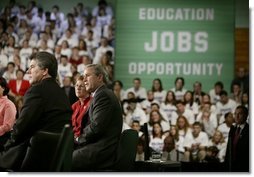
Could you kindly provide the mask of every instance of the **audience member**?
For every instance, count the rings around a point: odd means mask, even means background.
[[[237,104],[241,104],[242,98],[242,94],[243,94],[241,89],[241,85],[240,82],[234,82],[232,85],[232,91],[229,96],[230,99],[234,100]]]
[[[147,98],[147,92],[145,88],[141,86],[141,79],[139,78],[134,78],[133,81],[133,87],[130,88],[126,90],[126,94],[130,93],[128,92],[132,92],[134,93],[136,98],[145,99]],[[127,96],[124,97],[127,98]]]
[[[230,129],[230,128],[233,124],[235,122],[234,118],[233,113],[229,112],[225,114],[224,117],[225,118],[224,122],[217,127],[217,131],[218,129],[221,133],[222,131],[223,136],[227,143],[228,139],[228,137]]]
[[[165,100],[166,96],[166,92],[163,88],[163,85],[161,79],[157,78],[153,80],[152,88],[151,89],[154,93],[154,100],[159,101],[157,102],[161,103]]]
[[[206,147],[207,149],[209,139],[206,133],[202,131],[201,125],[199,122],[195,122],[193,125],[193,131],[191,135],[186,137],[184,144],[185,151],[184,154],[185,161],[196,161],[200,162],[200,161],[204,160],[204,159],[206,155]]]
[[[194,111],[189,110],[191,109],[186,109],[185,104],[185,102],[180,100],[178,101],[177,101],[176,105],[177,109],[177,113],[179,116],[182,115],[187,118],[188,122],[189,122],[190,126],[195,122],[195,116],[193,112]],[[176,120],[170,120],[172,121],[171,124],[174,125],[175,125]]]
[[[175,148],[177,151],[178,156],[177,160],[180,161],[184,160],[184,150],[185,152],[183,145],[184,147],[184,137],[179,135],[179,131],[177,127],[178,126],[172,125],[170,127],[169,135],[173,137],[175,144]]]
[[[199,102],[194,101],[193,92],[192,92],[188,90],[188,91],[185,92],[183,100],[184,100],[185,104],[185,108],[190,110],[194,113],[195,119],[198,113],[199,106],[201,102],[202,101],[198,101]],[[201,94],[198,98],[199,99],[200,97],[200,100],[202,99],[202,98]]]
[[[138,132],[138,136],[140,137],[144,134],[143,133],[141,130],[140,122],[136,120],[135,119],[132,123],[131,128],[137,131]]]
[[[176,120],[178,116],[177,112],[176,114],[177,109],[175,103],[176,105],[175,95],[173,91],[169,90],[166,95],[165,101],[162,103],[161,104],[161,110],[163,110],[167,115],[168,120],[171,125],[172,120]]]
[[[211,103],[215,105],[216,103],[220,101],[220,93],[224,88],[224,84],[220,81],[219,81],[214,84],[214,88],[209,91],[210,99],[211,99]]]
[[[148,121],[147,118],[147,117],[145,113],[140,106],[137,106],[138,99],[132,98],[133,99],[128,99],[128,105],[126,109],[127,109],[126,116],[125,115],[124,120],[130,127],[132,123],[135,120],[139,121],[141,126],[142,126]]]
[[[14,104],[11,100],[8,99],[7,95],[9,91],[9,89],[8,85],[6,81],[3,77],[0,77],[0,147],[1,150],[9,137],[10,139],[10,132],[15,122],[16,116],[16,108]]]
[[[178,158],[178,154],[177,150],[175,146],[175,142],[173,137],[171,135],[167,135],[169,136],[165,137],[164,141],[164,145],[163,147],[161,160],[164,161],[179,161]]]
[[[3,73],[3,78],[5,78],[7,82],[7,83],[12,79],[16,79],[16,75],[15,64],[14,62],[8,62],[7,66],[7,70]]]
[[[220,101],[216,103],[217,116],[219,121],[218,120],[219,124],[220,124],[224,122],[224,117],[225,113],[230,112],[234,113],[235,109],[236,108],[238,104],[233,100],[228,97],[228,93],[224,90],[220,92]]]
[[[24,96],[27,90],[29,89],[30,85],[29,81],[28,80],[24,80],[24,78],[25,72],[23,70],[19,69],[16,72],[16,79],[13,79],[9,81],[8,85],[10,89],[10,91],[11,92],[7,93],[13,97],[22,96]]]
[[[142,137],[140,137],[137,145],[137,150],[136,157],[135,161],[144,161],[145,159],[145,155],[144,151],[145,143]]]
[[[114,94],[113,91],[107,88],[107,78],[106,73],[100,65],[91,64],[87,66],[84,72],[84,83],[87,91],[92,93],[93,97],[88,113],[84,116],[88,116],[90,120],[85,126],[79,139],[78,138],[79,148],[73,152],[73,171],[90,171],[110,168],[114,165],[116,158],[116,151],[119,143],[119,139],[121,134],[123,122],[121,105],[120,105],[118,100]]]
[[[192,91],[193,95],[193,99],[195,103],[196,102],[199,106],[202,98],[202,97],[205,93],[202,89],[202,83],[198,81],[196,81],[193,85],[193,93]]]
[[[170,129],[170,128],[169,124],[161,114],[159,111],[160,110],[152,110],[150,113],[148,124],[148,130],[149,134],[151,134],[153,129],[153,125],[156,123],[159,123],[162,129],[162,131],[163,133],[169,131]]]
[[[161,124],[159,122],[155,122],[152,126],[152,134],[150,136],[149,146],[152,150],[157,152],[158,153],[162,154],[164,143],[165,135],[163,135],[163,132]]]
[[[179,100],[183,100],[184,95],[186,91],[186,89],[184,87],[185,81],[183,77],[177,77],[175,80],[174,84],[175,84],[173,88],[169,89],[174,92],[177,102]]]
[[[123,88],[123,83],[119,80],[115,80],[112,84],[113,88],[112,88],[114,93],[120,102],[122,103],[123,100],[125,95],[125,92]]]
[[[238,66],[237,71],[235,78],[232,80],[231,85],[231,92],[233,92],[233,87],[234,83],[239,83],[240,85],[241,90],[244,92],[250,93],[249,92],[249,79],[246,69],[243,67],[239,67]]]
[[[208,148],[213,146],[217,147],[218,151],[217,156],[216,156],[219,160],[219,162],[224,162],[225,158],[227,143],[224,138],[222,132],[221,132],[217,130],[216,130],[213,135],[211,139],[209,140],[208,144]]]

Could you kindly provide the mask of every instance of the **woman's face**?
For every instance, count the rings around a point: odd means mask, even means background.
[[[160,125],[156,124],[153,125],[154,133],[156,134],[160,134],[161,130],[161,129]]]
[[[181,118],[179,118],[178,123],[177,121],[178,126],[180,129],[184,128],[185,124],[185,120]]]
[[[151,120],[154,122],[158,122],[160,119],[160,114],[159,116],[158,112],[155,112],[155,111],[151,113]]]
[[[80,80],[77,80],[76,84],[75,85],[75,91],[76,95],[78,98],[82,98],[86,96],[88,93],[86,90],[84,82]]]
[[[220,142],[220,141],[222,137],[221,133],[217,132],[215,132],[214,137],[214,141],[216,142]]]

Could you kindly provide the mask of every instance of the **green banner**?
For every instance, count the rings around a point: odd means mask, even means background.
[[[148,89],[151,89],[153,78],[159,78],[162,80],[164,89],[168,90],[174,86],[175,77],[182,76],[185,80],[185,88],[192,90],[194,81],[200,81],[203,85],[203,90],[207,92],[212,89],[215,82],[222,81],[226,90],[229,91],[231,79],[233,79],[234,67],[234,0],[213,1],[195,0],[118,0],[116,8],[116,48],[115,71],[115,78],[122,81],[125,89],[132,86],[132,81],[134,77],[140,77],[142,81],[142,85]]]

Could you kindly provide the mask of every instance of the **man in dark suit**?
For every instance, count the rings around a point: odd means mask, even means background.
[[[29,164],[29,166],[20,166],[24,158],[27,148],[23,146],[29,145],[29,141],[38,131],[61,132],[65,124],[70,124],[72,112],[70,104],[67,97],[64,92],[59,86],[56,81],[57,71],[57,62],[54,56],[46,52],[39,52],[31,59],[30,66],[27,72],[30,74],[30,82],[32,85],[26,93],[24,97],[24,103],[20,115],[15,124],[10,138],[5,145],[4,148],[0,154],[0,167],[10,169],[25,171],[44,171],[40,168],[48,164],[47,159],[53,158],[46,155],[48,154],[34,154],[33,158]],[[9,153],[19,153],[15,155]],[[47,142],[43,143],[47,146]],[[17,148],[16,152],[13,149]]]
[[[229,137],[227,147],[226,155],[225,160],[227,166],[228,164],[229,171],[240,172],[249,172],[249,124],[247,123],[248,113],[248,109],[241,105],[236,108],[235,113],[235,121],[236,125],[235,126],[231,126],[229,134]]]
[[[79,148],[74,150],[73,157],[73,171],[92,171],[101,170],[105,169],[110,168],[114,165],[116,158],[116,152],[120,137],[122,128],[123,121],[122,114],[122,110],[119,102],[112,90],[108,89],[106,85],[107,81],[107,75],[101,65],[93,64],[86,66],[84,73],[84,83],[87,91],[91,92],[93,97],[88,113],[86,114],[86,118],[89,117],[89,120],[86,125],[79,139],[78,138]]]

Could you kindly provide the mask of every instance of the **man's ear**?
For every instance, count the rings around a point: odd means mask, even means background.
[[[43,74],[43,76],[47,76],[48,74],[48,68],[45,68]]]

